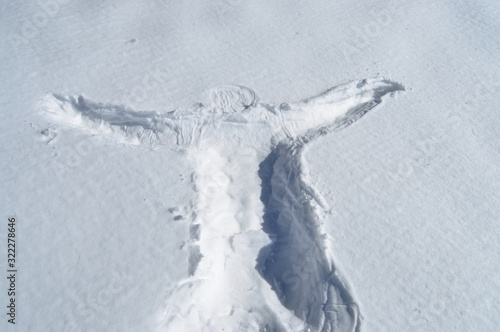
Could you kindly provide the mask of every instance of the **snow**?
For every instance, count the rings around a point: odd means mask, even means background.
[[[237,330],[316,330],[325,321],[339,323],[333,330],[352,330],[357,323],[361,331],[492,331],[498,326],[500,204],[499,103],[498,32],[500,7],[495,1],[423,1],[416,3],[370,0],[359,3],[344,1],[254,1],[222,0],[210,2],[124,1],[87,2],[44,0],[0,4],[0,30],[4,39],[1,64],[2,204],[4,219],[16,215],[18,282],[16,326],[2,319],[0,330],[38,331]],[[280,140],[302,136],[305,130],[295,123],[283,134],[275,114],[301,115],[304,108],[317,115],[297,123],[308,128],[331,120],[332,110],[347,110],[366,101],[353,87],[368,78],[369,93],[382,76],[405,87],[404,93],[384,95],[382,103],[346,129],[312,131],[300,150],[276,149]],[[348,296],[336,301],[314,300],[314,279],[332,286]],[[271,283],[295,267],[298,259],[307,262],[293,286],[287,290]],[[288,233],[269,216],[270,205],[285,215],[292,210],[293,230]],[[346,89],[333,99],[317,94],[334,86]],[[296,210],[285,202],[294,197],[306,197]],[[334,279],[322,279],[321,269],[331,270],[337,271]],[[279,263],[271,264],[265,257],[273,252]],[[2,241],[7,242],[7,225],[0,229]],[[6,283],[0,299],[7,306]],[[312,309],[317,316],[304,317],[303,312]],[[353,101],[340,106],[342,98]]]

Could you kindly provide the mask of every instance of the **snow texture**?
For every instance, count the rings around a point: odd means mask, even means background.
[[[284,330],[298,332],[342,325],[348,330],[361,326],[361,332],[424,331],[497,331],[500,324],[500,116],[500,43],[500,3],[495,0],[446,1],[348,0],[256,0],[128,1],[25,0],[0,3],[0,82],[1,200],[0,246],[6,248],[7,217],[16,216],[16,261],[19,265],[16,298],[16,325],[0,318],[0,331],[66,331],[75,332],[176,330],[202,331],[209,328],[230,331]],[[302,99],[339,83],[383,75],[404,84],[405,92],[394,99],[381,96],[383,103],[346,131],[320,127],[305,134],[299,125],[316,126],[311,122],[293,123],[299,107],[312,111]],[[7,279],[0,283],[0,305],[7,305]],[[355,98],[359,81],[338,87]],[[5,251],[0,265],[5,273],[7,266]],[[368,92],[377,82],[367,80]],[[294,253],[286,256],[285,246]]]

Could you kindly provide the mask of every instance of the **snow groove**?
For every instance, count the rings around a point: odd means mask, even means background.
[[[303,181],[305,177],[302,156],[304,144],[280,144],[260,165],[259,174],[262,180],[262,192],[261,199],[265,206],[264,222],[263,227],[273,240],[272,244],[261,250],[259,257],[259,269],[261,274],[272,287],[285,307],[293,311],[296,315],[307,323],[309,328],[316,331],[359,331],[360,323],[358,306],[354,301],[347,287],[338,276],[333,262],[326,256],[325,235],[322,230],[321,207],[316,197],[310,195],[309,185]]]

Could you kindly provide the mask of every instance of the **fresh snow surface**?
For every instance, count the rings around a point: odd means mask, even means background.
[[[7,322],[8,283],[1,282],[0,303],[6,309],[0,324],[2,331],[496,331],[500,322],[500,119],[497,113],[500,103],[499,43],[500,7],[497,1],[422,1],[415,3],[388,1],[251,1],[229,0],[173,2],[38,0],[0,3],[1,55],[2,213],[5,223],[0,232],[5,252],[1,268],[7,273],[7,217],[16,216],[16,325]]]

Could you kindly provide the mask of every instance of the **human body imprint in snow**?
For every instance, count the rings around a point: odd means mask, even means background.
[[[299,102],[270,105],[259,102],[253,90],[237,86],[213,90],[211,103],[198,105],[188,110],[178,109],[167,113],[134,111],[125,107],[92,102],[82,97],[48,95],[42,108],[57,121],[135,144],[149,144],[185,149],[195,168],[192,178],[197,197],[194,217],[191,221],[188,268],[190,276],[173,287],[167,297],[165,309],[159,323],[159,330],[174,331],[193,331],[201,328],[207,331],[235,330],[282,331],[358,331],[361,323],[358,306],[327,253],[322,224],[323,199],[307,182],[306,162],[302,156],[303,147],[316,137],[348,127],[381,102],[381,97],[404,89],[400,83],[380,78],[357,81],[335,87],[317,96]]]

